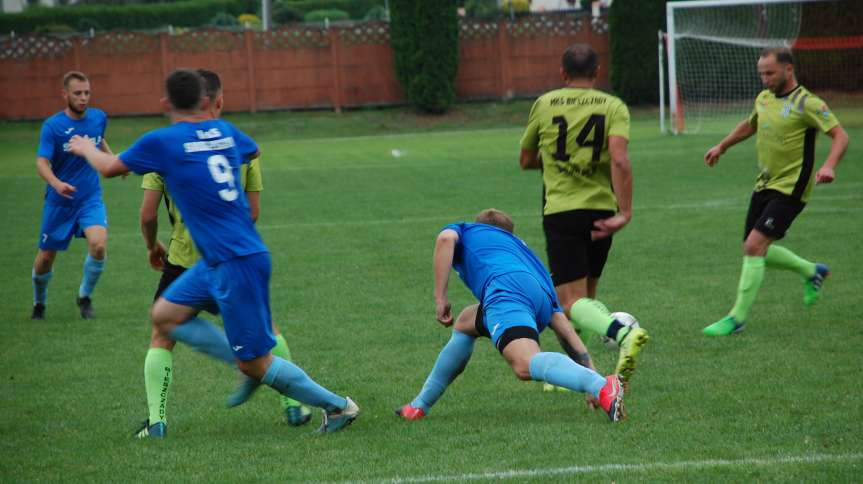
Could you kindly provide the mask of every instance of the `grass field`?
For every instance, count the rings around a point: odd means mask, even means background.
[[[618,426],[586,408],[580,395],[541,392],[539,384],[518,382],[489,342],[480,340],[470,365],[424,421],[409,423],[396,420],[392,410],[415,396],[449,334],[434,321],[431,262],[434,237],[444,224],[469,218],[491,205],[514,214],[517,233],[544,258],[539,174],[517,169],[518,142],[530,103],[462,105],[445,118],[422,118],[400,109],[345,113],[272,113],[228,116],[259,141],[263,154],[265,188],[258,227],[273,254],[272,309],[298,363],[323,384],[358,401],[363,413],[347,432],[321,437],[310,434],[319,418],[300,430],[282,424],[276,393],[266,389],[245,406],[228,412],[222,402],[236,382],[234,371],[179,345],[174,356],[175,377],[168,408],[169,436],[165,441],[135,441],[130,435],[147,416],[142,371],[150,331],[147,312],[159,275],[149,269],[138,227],[139,176],[102,182],[110,217],[109,262],[94,296],[97,319],[81,321],[74,303],[85,250],[82,240],[57,257],[45,322],[30,322],[31,266],[35,254],[44,185],[33,169],[39,123],[0,123],[0,142],[4,148],[0,181],[5,247],[0,256],[5,275],[0,286],[0,434],[0,481],[397,481],[481,480],[626,482],[641,481],[859,482],[863,471],[863,428],[861,274],[863,179],[863,111],[834,108],[851,136],[852,145],[833,185],[821,186],[782,244],[834,268],[822,301],[812,309],[803,308],[801,280],[791,273],[768,271],[744,335],[706,340],[700,328],[724,315],[733,301],[741,262],[740,236],[755,171],[753,140],[730,150],[715,169],[706,168],[700,158],[722,135],[661,136],[653,111],[635,111],[630,148],[635,178],[634,219],[617,237],[599,290],[608,307],[633,313],[652,334],[627,399],[630,418]],[[116,152],[128,146],[141,132],[164,124],[163,118],[112,119],[106,136]],[[601,371],[612,370],[616,356],[595,339],[588,344]],[[451,292],[454,307],[472,303],[469,293],[454,279]],[[551,334],[543,334],[544,347],[560,351]],[[817,144],[821,161],[829,142],[823,135]]]

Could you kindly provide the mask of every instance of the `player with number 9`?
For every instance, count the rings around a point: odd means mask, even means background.
[[[617,341],[621,347],[616,371],[627,382],[635,368],[636,357],[649,338],[643,328],[632,329],[617,321],[602,304],[595,300],[598,283],[611,247],[613,234],[625,227],[631,219],[632,175],[628,151],[630,117],[627,106],[618,98],[595,89],[599,66],[597,53],[588,44],[574,44],[564,52],[560,70],[565,86],[540,96],[532,107],[526,129],[521,140],[520,164],[523,169],[542,169],[543,191],[543,221],[550,272],[560,302],[566,314],[580,331],[590,331]]]

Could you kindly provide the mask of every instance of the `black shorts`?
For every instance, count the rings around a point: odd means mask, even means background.
[[[767,236],[777,240],[783,238],[794,220],[805,207],[805,203],[796,198],[777,191],[768,189],[754,192],[751,198],[749,209],[747,215],[743,239],[745,241],[751,231],[755,229]]]
[[[544,216],[543,225],[546,241],[546,248],[552,281],[557,286],[587,277],[598,279],[601,275],[612,244],[612,237],[591,241],[591,232],[594,228],[594,221],[614,216],[616,212],[605,210],[573,210]]]
[[[496,347],[501,354],[507,345],[516,339],[527,338],[531,339],[539,343],[539,334],[534,328],[526,326],[514,326],[505,330],[498,340]],[[487,328],[483,321],[484,312],[481,303],[477,309],[475,321],[475,329],[481,337],[492,338]]]
[[[158,287],[154,296],[154,301],[158,299],[161,295],[170,285],[174,281],[182,274],[185,272],[186,268],[178,265],[175,265],[165,260],[165,265],[162,272]]]

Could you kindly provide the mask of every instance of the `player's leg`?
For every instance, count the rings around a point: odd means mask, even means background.
[[[287,423],[293,426],[299,426],[305,424],[310,420],[311,414],[310,410],[299,402],[281,394],[280,399],[281,407],[286,419]],[[272,354],[281,358],[287,361],[292,362],[290,350],[284,337],[275,323],[272,323],[272,330],[276,341],[276,345],[272,350]]]
[[[82,318],[88,319],[93,317],[93,311],[91,297],[93,291],[104,269],[106,258],[107,236],[107,231],[106,227],[98,225],[91,225],[83,230],[88,244],[88,252],[83,265],[83,273],[76,302],[80,309]]]
[[[34,294],[34,303],[31,318],[38,320],[44,319],[45,309],[47,301],[47,287],[53,276],[52,268],[57,252],[66,250],[74,234],[75,227],[74,220],[74,208],[45,204],[43,210],[37,254],[35,258],[32,273],[32,279]]]
[[[350,424],[359,413],[359,407],[349,398],[338,395],[320,385],[311,378],[297,365],[271,354],[271,350],[276,344],[272,331],[269,297],[269,280],[272,271],[269,253],[259,253],[230,260],[215,266],[212,276],[214,294],[223,318],[226,333],[240,370],[254,382],[259,382],[271,387],[283,395],[324,410],[323,424],[318,430],[325,433],[338,431]]]
[[[396,410],[396,414],[407,420],[418,420],[430,412],[431,408],[443,394],[448,386],[461,374],[468,364],[473,351],[475,340],[482,333],[476,329],[482,326],[483,313],[478,304],[472,304],[463,309],[456,320],[450,339],[439,354],[437,359],[419,394],[409,403]]]

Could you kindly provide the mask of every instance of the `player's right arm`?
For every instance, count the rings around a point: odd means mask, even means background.
[[[631,164],[628,153],[628,141],[626,137],[613,135],[608,137],[608,149],[611,160],[611,168],[612,186],[618,205],[618,212],[612,217],[596,221],[594,225],[595,229],[591,231],[591,239],[598,240],[610,236],[625,227],[630,221],[632,217],[631,205],[632,201],[632,173]]]
[[[709,149],[704,158],[707,165],[711,167],[717,163],[721,155],[730,147],[748,138],[757,132],[757,118],[751,117],[742,121],[718,144]]]
[[[455,230],[449,229],[445,229],[438,235],[435,246],[433,259],[434,271],[434,295],[436,306],[436,319],[447,328],[453,324],[453,320],[451,304],[448,299],[448,283],[454,255],[455,251],[455,246],[459,239],[459,235]]]
[[[102,151],[90,139],[75,135],[69,140],[69,151],[77,155],[85,158],[96,171],[106,177],[112,177],[125,174],[131,170],[123,163],[117,155],[109,154]]]
[[[540,98],[534,104],[529,115],[528,123],[520,143],[521,145],[519,160],[520,167],[524,170],[533,169],[538,169],[542,167],[542,162],[540,157],[538,148],[539,138],[539,122],[537,112]]]
[[[149,262],[152,268],[158,271],[163,270],[167,252],[165,247],[158,239],[158,208],[162,198],[162,191],[145,188],[140,211],[140,222],[141,232],[146,244]]]

